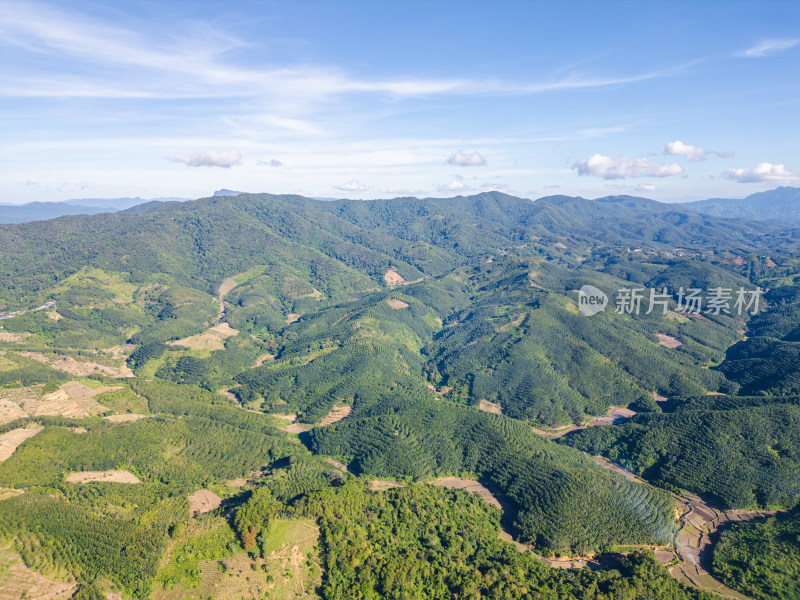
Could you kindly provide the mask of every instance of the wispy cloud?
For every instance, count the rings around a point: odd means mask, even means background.
[[[405,97],[451,94],[472,95],[535,94],[563,90],[605,87],[670,76],[682,70],[685,66],[659,71],[608,77],[596,77],[573,74],[547,81],[529,82],[466,78],[418,78],[410,77],[375,79],[358,78],[333,67],[321,66],[300,66],[265,70],[238,66],[227,61],[227,52],[249,44],[235,36],[211,27],[195,24],[192,30],[182,32],[179,25],[176,34],[157,37],[70,12],[57,5],[29,2],[0,3],[0,40],[32,53],[48,55],[56,61],[61,60],[74,71],[50,78],[35,78],[8,68],[0,78],[0,95],[25,97],[122,97],[137,98],[280,97],[300,104],[341,94],[368,93]],[[284,126],[303,128],[306,123],[285,121]],[[81,64],[91,66],[92,77],[87,75]]]
[[[280,160],[274,159],[269,160],[259,160],[255,163],[260,166],[279,167],[284,165]]]
[[[774,164],[763,162],[752,168],[734,168],[728,169],[723,173],[723,177],[742,183],[767,182],[785,182],[799,180],[798,174],[785,168],[785,164]]]
[[[203,166],[229,168],[235,165],[241,164],[241,155],[238,150],[233,149],[222,151],[214,151],[208,150],[196,153],[175,155],[169,159],[173,162],[182,163],[194,167],[198,167]]]
[[[766,39],[755,45],[741,52],[737,55],[744,57],[763,57],[780,53],[788,50],[800,44],[800,38],[785,38],[783,39]]]
[[[572,170],[577,170],[579,175],[594,176],[601,177],[605,179],[625,179],[645,176],[654,177],[669,177],[683,173],[683,167],[676,163],[666,164],[653,161],[643,158],[626,158],[622,157],[614,158],[594,153],[589,159],[576,160],[572,166]]]
[[[340,190],[352,192],[360,192],[365,191],[369,189],[369,187],[357,180],[352,180],[340,185],[334,186],[335,189]]]

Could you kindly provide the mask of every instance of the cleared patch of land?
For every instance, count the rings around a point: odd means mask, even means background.
[[[66,482],[71,483],[110,482],[132,484],[142,484],[141,480],[131,472],[124,470],[111,470],[107,471],[89,471],[70,473],[66,478]]]
[[[288,433],[293,433],[295,434],[309,431],[313,426],[297,423],[297,414],[285,415],[281,415],[275,414],[271,416],[290,422],[286,425],[278,426],[278,429],[282,430]]]
[[[384,275],[384,280],[388,286],[404,285],[408,282],[398,273],[396,267],[390,267]]]
[[[536,434],[553,439],[561,437],[574,431],[582,430],[588,427],[621,423],[636,414],[635,411],[622,407],[617,407],[611,406],[605,416],[593,417],[589,420],[585,421],[583,425],[569,425],[554,429],[531,428]]]
[[[606,416],[598,417],[593,418],[586,426],[595,426],[609,424],[616,424],[628,419],[636,414],[636,412],[630,409],[623,407],[617,407],[611,406]]]
[[[682,344],[682,342],[676,338],[665,334],[657,333],[656,336],[660,345],[673,349],[680,347]]]
[[[288,313],[286,317],[286,323],[289,324],[296,322],[302,317],[302,315],[298,313]]]
[[[66,372],[72,375],[80,377],[85,377],[94,373],[101,373],[107,376],[117,378],[125,378],[134,377],[135,375],[127,365],[123,364],[117,367],[105,365],[90,361],[79,361],[72,357],[68,356],[49,356],[36,352],[21,352],[19,354],[48,365],[54,369]]]
[[[238,285],[237,281],[231,277],[224,280],[218,289],[218,295],[220,299],[224,299],[224,297]]]
[[[76,590],[76,585],[72,583],[57,582],[47,578],[27,567],[19,555],[10,547],[0,548],[0,600],[20,600],[24,599],[37,600],[58,600],[71,598]]]
[[[530,312],[525,312],[517,317],[513,320],[497,328],[496,328],[495,332],[499,333],[503,332],[513,327],[519,327],[525,320],[529,316]]]
[[[4,398],[0,398],[0,424],[10,423],[11,422],[18,419],[28,417],[27,413],[15,402]]]
[[[253,366],[253,368],[262,366],[265,362],[270,361],[274,361],[276,356],[275,354],[266,354],[259,356]]]
[[[340,421],[348,416],[352,413],[352,407],[348,405],[342,406],[337,406],[333,408],[320,424],[320,426],[326,426]]]
[[[478,406],[479,410],[490,413],[497,414],[502,414],[502,406],[498,403],[492,402],[485,399],[481,399]]]
[[[16,450],[23,442],[39,433],[44,428],[38,425],[33,425],[16,429],[0,435],[0,463],[11,457]]]
[[[24,490],[17,489],[13,488],[0,488],[0,501],[13,497],[24,494]]]
[[[174,541],[156,578],[157,584],[151,597],[155,600],[174,600],[193,599],[238,600],[244,598],[296,599],[317,598],[316,589],[322,582],[322,569],[315,549],[320,531],[309,519],[276,519],[268,535],[264,548],[265,558],[253,558],[241,549],[228,523],[221,517],[211,518],[202,516],[187,525],[187,533]]]
[[[393,309],[398,310],[406,308],[409,306],[406,302],[398,299],[391,298],[387,300],[387,304]]]
[[[24,340],[32,335],[31,333],[26,333],[0,332],[0,342],[4,342],[19,343],[24,341]]]
[[[657,402],[664,402],[668,401],[668,398],[664,396],[658,394],[657,392],[653,391],[651,394],[652,398]]]
[[[369,482],[369,486],[372,491],[384,491],[388,489],[396,488],[401,487],[405,487],[408,485],[405,483],[389,480],[372,480]]]
[[[39,416],[51,416],[58,415],[70,418],[79,418],[109,412],[109,408],[97,402],[94,397],[106,392],[117,390],[122,388],[104,386],[90,387],[80,382],[71,381],[64,384],[55,392],[45,395],[35,408],[34,415]]]
[[[197,515],[213,511],[221,505],[222,500],[217,494],[206,489],[201,489],[189,495],[188,499],[190,510],[190,515],[193,517]]]
[[[476,480],[456,477],[446,477],[430,481],[430,484],[449,489],[461,489],[478,495],[491,505],[502,510],[501,504],[497,498],[493,496],[489,490]]]
[[[229,323],[220,323],[210,328],[203,333],[167,343],[171,346],[181,346],[196,350],[201,350],[212,351],[224,349],[224,340],[233,336],[238,335],[239,331],[230,327]]]
[[[129,413],[124,414],[120,414],[104,416],[104,420],[114,423],[120,423],[131,422],[150,417],[152,415]]]

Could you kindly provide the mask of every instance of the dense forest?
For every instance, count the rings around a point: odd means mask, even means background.
[[[713,564],[714,574],[723,582],[757,600],[765,600],[773,598],[790,599],[800,597],[800,520],[800,515],[789,517],[772,517],[763,522],[732,524],[724,530],[714,551]]]

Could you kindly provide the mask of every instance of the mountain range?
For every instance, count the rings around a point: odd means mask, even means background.
[[[682,211],[688,209],[703,214],[724,218],[741,218],[758,221],[773,221],[789,226],[800,226],[800,188],[790,187],[780,187],[773,190],[753,194],[743,199],[726,199],[718,198],[682,203],[668,203],[672,210]],[[20,223],[50,219],[66,215],[87,215],[105,212],[117,212],[147,203],[158,202],[184,202],[190,199],[176,197],[147,199],[126,197],[109,199],[73,199],[62,202],[35,202],[24,204],[0,204],[0,223]],[[214,192],[213,197],[238,197],[246,193],[227,189],[221,189]],[[315,200],[335,201],[334,198],[320,198]],[[633,197],[628,197],[628,207],[632,206]],[[643,198],[635,198],[641,202],[649,202]],[[605,197],[597,201],[611,201]]]

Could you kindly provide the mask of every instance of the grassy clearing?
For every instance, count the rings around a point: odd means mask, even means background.
[[[311,520],[278,520],[274,523],[264,557],[253,557],[241,549],[233,531],[223,517],[200,517],[176,530],[174,543],[166,553],[166,561],[156,578],[153,600],[176,600],[180,598],[233,600],[240,598],[269,598],[273,599],[316,598],[315,589],[321,582],[321,570],[315,548],[319,531]]]

